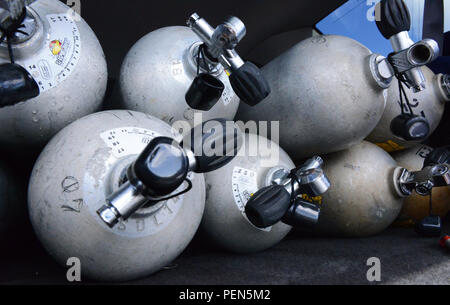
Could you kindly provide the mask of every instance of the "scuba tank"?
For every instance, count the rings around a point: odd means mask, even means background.
[[[322,196],[321,213],[317,228],[320,232],[331,235],[354,237],[364,237],[380,233],[394,222],[402,208],[404,198],[412,195],[413,191],[423,196],[427,196],[433,187],[447,186],[450,181],[450,173],[448,164],[430,165],[419,171],[411,172],[404,168],[398,166],[394,159],[386,151],[373,144],[365,141],[347,150],[324,156],[324,169],[331,183],[330,189]]]
[[[432,208],[430,214],[430,200],[428,197],[424,197],[414,193],[410,197],[405,198],[402,210],[396,223],[400,224],[407,223],[414,224],[431,214],[436,215],[444,218],[450,210],[450,187],[442,187],[440,188],[434,188],[432,192]],[[394,153],[393,157],[400,166],[416,171],[423,169],[425,159],[428,157],[433,150],[433,148],[423,145],[417,146],[410,149]]]
[[[194,114],[201,112],[205,119],[220,117],[231,120],[235,117],[239,103],[239,99],[252,105],[256,104],[267,96],[270,91],[267,83],[256,66],[249,62],[244,62],[234,50],[246,33],[245,25],[237,17],[228,17],[225,22],[214,29],[205,20],[194,13],[187,22],[188,27],[176,26],[167,27],[156,30],[145,36],[134,45],[127,55],[121,69],[120,86],[124,108],[145,112],[155,116],[170,124],[182,120],[186,120],[193,124]]]
[[[61,129],[75,120],[100,109],[106,89],[107,79],[107,66],[102,49],[97,38],[88,25],[66,5],[56,0],[39,0],[33,1],[13,0],[7,2],[15,5],[16,10],[6,10],[0,6],[1,39],[0,50],[0,93],[1,97],[0,120],[0,142],[11,147],[30,146],[42,146]],[[12,12],[20,12],[18,17]]]
[[[390,64],[398,84],[389,90],[387,108],[378,126],[370,136],[369,140],[380,145],[389,151],[398,150],[424,141],[436,129],[443,114],[444,108],[443,101],[447,101],[450,97],[445,78],[441,75],[437,77],[426,67],[420,68],[434,61],[439,55],[439,47],[436,41],[429,39],[425,39],[416,43],[411,40],[408,33],[411,27],[411,20],[408,8],[403,0],[382,0],[377,5],[377,9],[380,13],[380,18],[376,23],[379,30],[384,37],[390,41],[394,51],[388,55],[387,60]],[[419,105],[421,100],[425,100],[425,105]],[[412,92],[408,94],[407,88]],[[408,146],[407,142],[412,142]]]
[[[395,40],[396,34],[404,29],[393,25],[388,17],[395,19],[400,14],[409,14],[406,6],[391,15],[386,14],[382,15],[382,22],[378,22],[381,33],[389,40],[391,32],[395,37],[390,40],[399,42],[398,52],[387,58],[373,53],[361,44],[347,37],[331,35],[317,36],[304,40],[287,51],[261,69],[271,86],[272,94],[253,109],[241,104],[237,117],[239,120],[280,121],[280,145],[291,155],[301,158],[343,150],[359,143],[369,135],[377,125],[382,117],[387,99],[387,91],[394,76],[413,86],[420,75],[420,67],[432,61],[438,48],[435,41],[425,40],[410,46],[401,39]],[[390,2],[382,1],[383,9],[394,5]],[[415,123],[418,119],[414,120],[400,123]],[[380,27],[386,23],[385,28]]]
[[[228,250],[239,253],[248,253],[262,251],[273,246],[282,240],[291,231],[291,225],[306,225],[313,224],[318,220],[319,209],[309,203],[296,207],[297,214],[287,212],[297,195],[309,192],[311,196],[317,196],[326,191],[328,182],[323,175],[319,175],[324,181],[325,187],[312,195],[307,189],[314,179],[310,179],[314,174],[310,173],[303,175],[302,171],[306,171],[305,164],[299,169],[291,170],[296,167],[287,154],[275,143],[263,137],[248,132],[244,138],[244,143],[237,156],[229,164],[218,170],[205,175],[207,197],[201,228],[212,241]],[[318,172],[322,173],[319,168],[321,163],[316,166]],[[276,188],[271,194],[272,186]],[[286,183],[286,191],[280,190],[284,188]]]
[[[387,151],[391,152],[413,147],[427,139],[437,128],[443,116],[446,103],[450,101],[450,75],[436,75],[428,68],[424,66],[421,69],[426,80],[427,85],[426,89],[415,93],[411,90],[407,90],[406,93],[408,95],[412,111],[426,119],[429,124],[429,131],[424,137],[417,140],[410,140],[408,141],[397,136],[392,131],[391,126],[394,119],[402,112],[401,103],[399,96],[399,86],[398,82],[394,82],[388,90],[388,97],[385,111],[380,121],[377,126],[366,140],[378,145]],[[408,106],[403,104],[403,112],[411,114],[411,111]]]
[[[24,192],[13,170],[6,164],[4,160],[0,160],[0,239],[9,235],[13,232],[11,230],[17,226],[22,216],[27,214],[25,213],[26,201],[25,196],[23,196]]]
[[[125,281],[152,274],[171,262],[180,254],[192,239],[200,223],[204,209],[205,193],[203,172],[215,169],[227,163],[236,154],[227,150],[223,156],[206,155],[188,145],[179,145],[180,134],[161,120],[142,113],[122,110],[96,113],[78,120],[59,132],[46,147],[35,164],[29,186],[28,203],[31,221],[37,236],[46,249],[60,264],[65,265],[68,258],[75,257],[80,259],[86,277],[107,281]],[[242,140],[237,128],[219,130],[222,120],[207,129],[203,127],[210,121],[198,126],[205,130],[200,135],[200,147],[211,147],[226,138],[234,143]],[[198,140],[189,142],[198,145]]]
[[[369,49],[349,38],[331,35],[332,36],[317,36],[304,40],[287,51],[262,68],[262,72],[268,81],[272,91],[269,97],[253,108],[241,105],[236,119],[244,121],[280,121],[280,145],[290,155],[300,159],[311,156],[345,149],[362,141],[375,127],[382,115],[385,104],[384,90],[389,84],[380,79],[378,84],[375,76],[380,74],[377,64],[383,57],[371,53]]]

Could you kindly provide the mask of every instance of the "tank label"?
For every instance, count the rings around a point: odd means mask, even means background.
[[[158,133],[146,129],[133,127],[124,127],[110,130],[101,134],[100,136],[108,147],[112,149],[113,155],[117,158],[121,158],[125,156],[133,155],[137,155],[141,153],[150,142],[154,138],[160,136]]]
[[[166,228],[175,218],[183,205],[184,199],[184,194],[153,205],[144,206],[126,220],[122,220],[112,229],[108,229],[119,235],[135,238],[156,234]],[[150,142],[154,138],[160,136],[158,133],[147,129],[132,127],[123,127],[104,132],[100,136],[108,147],[112,149],[111,152],[113,158],[127,158],[140,154]],[[99,180],[103,181],[104,179],[96,179],[90,174],[86,174],[84,178],[83,191],[85,202],[95,203],[88,206],[90,214],[103,226],[105,225],[98,216],[96,212],[105,202],[105,198],[104,187],[95,187],[99,184]],[[181,192],[187,187],[187,183],[183,183],[173,194]],[[192,181],[195,177],[195,174],[191,173],[186,177]],[[65,184],[74,185],[70,180]],[[98,163],[95,158],[93,158],[93,163]],[[108,162],[115,162],[110,159]]]
[[[49,26],[44,48],[35,55],[27,59],[22,62],[23,66],[35,79],[39,86],[41,93],[55,87],[66,79],[74,70],[79,60],[81,53],[81,44],[79,31],[77,26],[69,14],[51,14],[46,16]]]
[[[250,224],[256,228],[247,218],[245,212],[245,207],[249,199],[259,190],[257,180],[257,173],[251,170],[239,167],[235,167],[233,171],[232,178],[232,185],[234,201],[241,212],[243,216]],[[263,231],[269,232],[271,231],[271,227],[263,229],[257,228]]]

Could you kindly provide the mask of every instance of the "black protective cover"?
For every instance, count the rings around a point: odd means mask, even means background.
[[[254,225],[259,228],[266,228],[275,224],[283,218],[291,205],[291,196],[283,186],[279,185],[271,185],[273,186],[266,187],[260,190],[251,197],[247,203],[245,210],[247,217],[252,223]]]
[[[415,141],[422,140],[426,139],[430,131],[430,127],[427,119],[421,116],[405,113],[398,116],[392,120],[390,127],[393,134],[398,137],[407,141]]]
[[[427,157],[424,162],[424,167],[425,167],[437,164],[450,164],[450,145],[446,146],[434,149]]]
[[[10,63],[0,64],[0,107],[11,106],[20,102],[30,99],[39,95],[40,91],[38,85],[31,75],[24,68],[19,65]]]
[[[402,0],[383,0],[377,5],[377,9],[379,9],[380,15],[380,20],[377,20],[376,23],[381,34],[387,39],[400,32],[405,31],[409,31],[411,26],[411,20],[409,10],[404,1]]]
[[[263,100],[270,94],[271,90],[269,85],[267,81],[262,74],[260,69],[257,66],[250,62],[246,62],[244,65],[230,75],[230,82],[235,92],[239,97],[241,101],[251,106],[255,106]]]
[[[222,95],[225,88],[224,84],[217,78],[209,74],[203,73],[195,78],[188,91],[185,96],[185,99],[188,105],[193,109],[204,111],[208,111],[218,102]]]
[[[230,162],[237,154],[242,145],[243,140],[241,131],[234,122],[228,122],[223,119],[214,119],[205,122],[191,130],[191,132],[186,136],[181,144],[184,149],[188,149],[194,152],[197,161],[195,172],[198,173],[204,173],[213,171],[224,166]]]

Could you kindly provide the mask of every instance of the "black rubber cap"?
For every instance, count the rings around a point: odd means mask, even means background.
[[[39,95],[40,91],[38,85],[32,76],[21,66],[16,64],[8,63],[0,65],[0,107],[11,106],[24,101],[30,99]]]
[[[263,76],[260,69],[257,66],[250,62],[246,62],[244,65],[230,75],[230,82],[234,91],[239,97],[241,101],[251,106],[255,106],[263,100],[270,94],[271,90],[269,85],[267,81]]]
[[[416,224],[415,229],[416,233],[422,236],[427,237],[440,237],[442,233],[442,228],[441,217],[437,216],[430,215],[421,221]]]
[[[391,130],[394,135],[398,137],[407,141],[419,141],[423,140],[427,138],[430,132],[430,127],[428,122],[426,118],[419,116],[408,114],[403,114],[398,116],[392,120],[391,125]]]
[[[450,145],[443,147],[434,149],[427,157],[424,162],[424,167],[425,167],[438,164],[450,164]]]
[[[212,171],[222,167],[230,162],[237,154],[243,144],[242,134],[239,128],[234,122],[221,119],[214,119],[205,122],[191,130],[191,131],[184,139],[181,145],[186,149],[189,149],[194,152],[196,160],[196,173],[204,173]]]
[[[400,32],[405,31],[409,31],[411,27],[411,20],[409,10],[407,6],[403,0],[381,0],[377,5],[377,9],[379,9],[380,15],[380,20],[377,20],[376,23],[381,34],[387,39]]]
[[[218,79],[210,74],[202,73],[195,78],[188,91],[185,96],[185,99],[188,105],[193,109],[204,111],[208,111],[218,102],[222,95],[225,88],[224,84]]]
[[[245,208],[245,213],[252,224],[259,228],[267,228],[279,222],[284,217],[291,205],[291,196],[282,185],[274,185],[272,186],[266,187],[260,190],[250,198]]]
[[[189,162],[183,149],[173,139],[166,137],[157,137],[151,141],[133,164],[133,170],[137,179],[146,186],[146,192],[144,195],[159,197],[165,196],[175,191],[184,181],[187,175],[189,168]],[[135,184],[131,177],[129,177],[131,182]]]

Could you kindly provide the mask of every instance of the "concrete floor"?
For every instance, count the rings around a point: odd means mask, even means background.
[[[450,252],[439,248],[437,239],[419,238],[412,229],[400,228],[390,228],[379,236],[361,239],[341,239],[312,237],[301,234],[291,234],[287,239],[268,251],[250,255],[237,255],[224,252],[219,249],[204,246],[199,238],[196,238],[186,251],[170,267],[147,278],[131,282],[129,284],[171,285],[198,285],[209,284],[230,285],[253,284],[370,284],[365,277],[368,269],[366,262],[369,257],[378,257],[381,261],[381,284],[450,284]],[[66,284],[65,276],[66,270],[57,265],[45,252],[33,237],[22,239],[17,238],[5,247],[0,255],[0,284]],[[445,228],[446,232],[450,232],[450,224],[446,223]],[[86,279],[82,283],[89,283]]]

